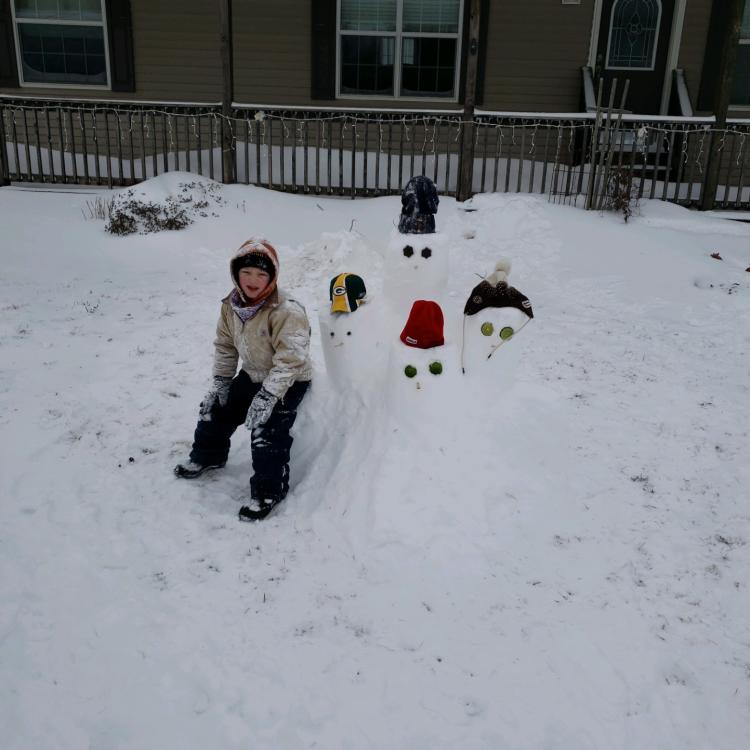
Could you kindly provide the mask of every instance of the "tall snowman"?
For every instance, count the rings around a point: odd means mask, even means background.
[[[414,300],[421,299],[442,302],[448,279],[448,242],[445,236],[435,231],[435,214],[438,210],[439,198],[434,184],[429,178],[420,175],[409,180],[402,194],[402,208],[397,231],[393,230],[386,249],[384,277],[384,296],[391,312],[402,325],[409,315]]]

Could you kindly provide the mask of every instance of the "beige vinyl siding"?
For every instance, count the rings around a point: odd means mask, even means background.
[[[219,0],[161,0],[157,3],[146,0],[131,0],[136,91],[132,92],[113,92],[88,88],[24,87],[12,89],[0,89],[0,93],[36,97],[53,97],[61,99],[118,100],[212,103],[221,101],[221,68],[219,44]]]
[[[684,70],[687,85],[693,107],[696,107],[698,93],[701,82],[701,76],[712,5],[712,0],[687,0],[680,49],[678,59],[678,66]]]
[[[311,61],[311,10],[309,0],[249,0],[233,3],[234,70],[235,102],[246,103],[307,105],[315,103],[310,99]]]
[[[580,67],[587,63],[593,11],[593,0],[581,0],[581,5],[564,5],[558,0],[490,0],[488,39],[483,108],[504,111],[552,111],[571,112],[580,110],[581,82]]]

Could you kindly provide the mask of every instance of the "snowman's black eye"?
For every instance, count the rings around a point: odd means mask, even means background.
[[[330,333],[331,338],[332,337],[336,336],[335,335],[335,334],[332,330]]]
[[[349,336],[351,336],[351,331],[348,331],[347,334]]]
[[[425,247],[421,252],[421,256],[426,259],[432,256],[432,251],[429,247]]]
[[[414,253],[414,248],[410,245],[408,245],[403,248],[403,255],[408,258],[412,257]]]

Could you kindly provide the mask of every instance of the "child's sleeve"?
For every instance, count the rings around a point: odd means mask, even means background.
[[[214,342],[214,358],[213,377],[234,377],[236,373],[239,358],[239,354],[235,345],[229,325],[226,305],[222,305],[222,307],[216,330],[216,338]]]
[[[271,329],[271,341],[274,351],[272,368],[263,383],[263,388],[282,400],[288,389],[309,367],[310,328],[309,321],[303,307],[290,299],[274,316]]]

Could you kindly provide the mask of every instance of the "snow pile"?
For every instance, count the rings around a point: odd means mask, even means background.
[[[748,465],[750,314],[750,228],[647,200],[629,223],[526,196],[476,196],[471,214],[444,197],[436,218],[447,267],[440,293],[447,342],[437,350],[408,350],[397,339],[406,319],[388,283],[396,269],[391,235],[401,207],[398,198],[346,201],[215,186],[223,207],[180,232],[114,237],[81,216],[82,195],[0,190],[0,220],[4,226],[0,334],[0,493],[0,735],[7,750],[62,748],[440,748],[736,750],[750,733],[750,651]],[[251,234],[269,237],[281,254],[280,284],[306,305],[312,325],[316,378],[295,425],[292,493],[263,524],[239,524],[235,517],[249,478],[249,435],[238,430],[227,468],[193,482],[176,480],[170,469],[189,449],[200,398],[208,382],[218,301],[229,291],[228,259]],[[460,340],[466,296],[503,256],[513,260],[510,282],[531,298],[535,318],[479,369],[460,374]],[[348,321],[362,326],[356,364],[325,372],[329,279],[341,272],[358,273],[367,283],[369,302]],[[194,178],[177,172],[138,186],[144,200],[159,201]],[[439,377],[428,372],[434,358],[444,365]],[[402,374],[408,362],[419,372],[412,380]]]

